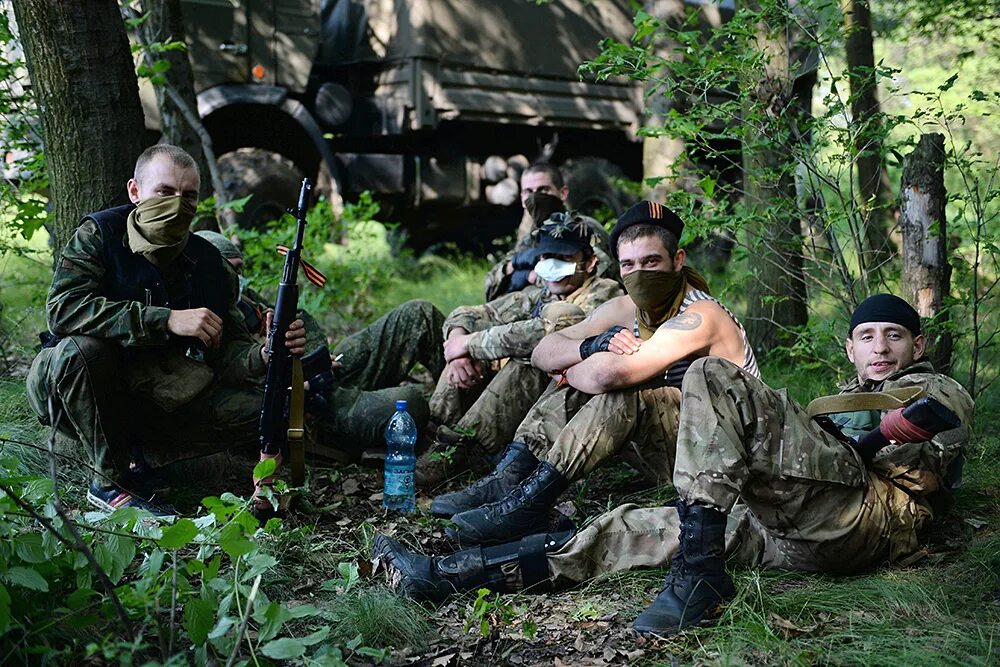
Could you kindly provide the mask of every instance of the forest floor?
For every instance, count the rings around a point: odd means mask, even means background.
[[[438,607],[416,605],[389,592],[381,576],[371,574],[370,549],[375,533],[389,533],[415,549],[434,555],[451,551],[442,522],[429,516],[430,496],[421,492],[414,515],[385,514],[381,506],[381,472],[356,466],[325,467],[311,464],[301,503],[285,518],[283,534],[268,547],[281,563],[264,586],[268,596],[292,606],[308,603],[332,608],[338,626],[332,636],[346,643],[357,636],[369,650],[350,654],[351,664],[479,665],[742,664],[988,665],[1000,663],[1000,439],[993,427],[1000,415],[1000,401],[981,404],[957,505],[943,520],[920,556],[905,567],[886,567],[851,577],[747,569],[733,564],[738,596],[716,618],[668,639],[640,638],[631,631],[631,622],[657,593],[666,572],[654,569],[605,576],[575,589],[545,595],[464,594]],[[47,436],[26,407],[23,382],[32,348],[24,333],[38,324],[38,297],[4,313],[8,324],[17,321],[20,333],[2,340],[6,374],[0,381],[0,433],[42,444]],[[579,525],[622,502],[658,506],[673,497],[672,488],[647,488],[636,473],[624,463],[602,469],[568,489],[557,509]],[[171,500],[184,512],[198,513],[200,498],[226,491],[249,494],[252,455],[228,454],[175,465],[166,471],[178,491]],[[399,281],[372,299],[378,311],[413,296],[426,295],[446,312],[466,299],[477,303],[480,286],[469,276],[461,276],[468,285],[455,290],[453,274],[427,282]],[[763,376],[774,386],[788,386],[793,396],[807,401],[828,378],[765,362]],[[85,511],[83,479],[65,486],[68,504]],[[334,331],[349,330],[359,323],[331,321]],[[474,477],[467,475],[436,491],[452,490]],[[448,280],[447,289],[433,281]]]

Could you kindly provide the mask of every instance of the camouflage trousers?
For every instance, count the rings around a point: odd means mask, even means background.
[[[566,386],[552,385],[539,399],[517,429],[514,439],[525,442],[539,459],[546,460],[569,480],[574,481],[586,475],[603,462],[618,454],[654,484],[669,483],[673,473],[674,454],[681,392],[677,388],[665,387],[647,389],[633,388],[591,396]]]
[[[161,464],[212,453],[255,441],[263,391],[258,387],[229,387],[213,382],[193,399],[169,413],[163,410],[141,388],[144,378],[134,377],[135,369],[125,362],[123,348],[115,343],[87,336],[72,336],[63,339],[54,347],[41,350],[33,362],[27,380],[27,392],[30,405],[42,420],[49,422],[48,397],[54,398],[57,420],[55,426],[62,435],[79,443],[93,471],[93,482],[104,484],[121,479],[133,458],[133,448],[140,447],[151,463]]]
[[[731,363],[714,357],[697,360],[685,376],[673,482],[682,498],[728,512],[726,541],[729,558],[751,566],[851,574],[885,561],[896,562],[918,550],[918,531],[930,514],[898,486],[864,468],[854,452],[818,426],[783,390],[772,390]],[[602,574],[642,567],[667,567],[678,545],[679,519],[674,507],[643,508],[626,504],[596,518],[547,560],[554,581],[568,586]]]
[[[468,403],[468,395],[449,386],[439,386],[431,400],[432,414],[442,427],[438,432],[438,439],[449,443],[453,433],[469,445],[474,445],[489,454],[495,454],[502,450],[512,439],[518,426],[551,381],[548,374],[533,367],[528,359],[510,359],[488,382],[468,407],[462,411],[463,403]]]
[[[763,559],[765,565],[792,569],[853,572],[884,560],[895,561],[911,554],[918,548],[917,531],[930,513],[902,489],[866,470],[856,452],[819,427],[783,390],[773,390],[724,359],[710,358],[697,360],[685,375],[674,484],[682,498],[728,512],[738,501],[746,504],[753,518],[767,537]]]
[[[334,348],[333,355],[343,354],[342,367],[334,371],[335,388],[332,393],[329,412],[322,420],[323,438],[335,439],[338,448],[354,453],[383,445],[384,426],[395,410],[395,400],[402,399],[409,401],[409,410],[420,429],[426,424],[429,412],[423,389],[415,384],[397,386],[406,381],[414,366],[419,363],[436,376],[441,374],[444,365],[442,328],[444,315],[428,301],[412,300],[400,305],[364,329],[346,338]]]

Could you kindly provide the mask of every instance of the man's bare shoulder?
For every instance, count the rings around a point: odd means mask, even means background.
[[[634,303],[628,295],[622,295],[610,299],[600,306],[594,313],[600,312],[601,317],[612,319],[618,324],[622,326],[630,327],[634,324],[635,316],[635,307]]]

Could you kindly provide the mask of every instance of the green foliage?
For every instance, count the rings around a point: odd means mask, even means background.
[[[464,625],[465,632],[475,629],[485,639],[489,639],[499,628],[511,625],[520,618],[520,630],[526,638],[532,638],[537,630],[537,625],[533,619],[526,615],[526,609],[511,603],[499,593],[494,593],[486,588],[482,588],[477,591],[477,595],[471,606],[466,608],[466,617]]]

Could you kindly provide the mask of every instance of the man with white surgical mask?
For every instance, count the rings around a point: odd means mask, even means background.
[[[468,467],[469,454],[494,455],[507,445],[520,422],[551,381],[547,373],[531,366],[530,357],[535,345],[548,334],[580,322],[597,306],[624,292],[615,280],[595,276],[598,259],[591,244],[592,230],[579,216],[554,212],[547,223],[534,232],[539,259],[534,270],[543,283],[501,296],[481,306],[458,307],[444,322],[446,365],[431,399],[431,420],[436,423],[428,432],[434,439],[429,449],[417,462],[417,485],[427,489]]]

